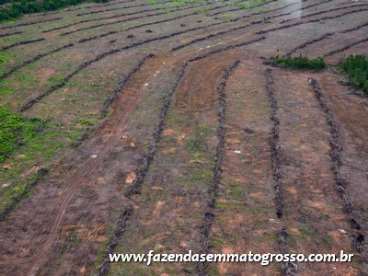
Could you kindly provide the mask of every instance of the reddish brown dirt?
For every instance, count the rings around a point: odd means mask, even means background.
[[[329,55],[335,49],[348,46],[351,40],[364,35],[366,29],[361,28],[345,33],[340,31],[361,25],[367,12],[359,11],[347,15],[344,10],[327,11],[336,6],[351,5],[349,1],[336,0],[324,3],[311,0],[284,9],[285,1],[275,1],[252,12],[239,9],[226,18],[197,14],[165,22],[153,23],[165,19],[165,14],[135,22],[146,25],[131,29],[132,40],[126,40],[125,26],[107,25],[105,30],[117,32],[106,36],[104,27],[95,31],[81,30],[86,38],[97,34],[84,49],[78,41],[80,33],[62,38],[59,34],[81,27],[92,26],[99,22],[83,23],[44,34],[47,40],[75,41],[74,49],[59,53],[70,57],[77,52],[79,59],[93,64],[92,70],[105,73],[103,63],[98,63],[106,56],[112,62],[115,52],[124,53],[129,62],[137,60],[144,54],[154,52],[157,56],[149,59],[133,74],[114,99],[109,114],[76,148],[70,149],[52,166],[50,175],[36,186],[29,197],[23,200],[0,223],[0,275],[94,275],[103,261],[107,247],[119,253],[145,253],[149,250],[166,253],[206,252],[219,253],[337,253],[341,250],[355,254],[353,263],[299,263],[294,267],[298,275],[368,275],[368,164],[368,120],[368,99],[342,83],[343,78],[330,68],[320,73],[298,72],[264,65],[264,57],[294,51],[312,56],[327,55],[328,64],[336,64],[346,53],[366,53],[367,41]],[[149,267],[135,263],[116,263],[107,266],[110,275],[289,275],[282,264],[263,266],[258,264],[212,263],[202,267],[193,263],[155,264]],[[56,71],[51,66],[35,70],[42,87]],[[130,207],[132,211],[121,231],[116,234],[119,218]],[[217,32],[246,23],[253,23],[247,28],[221,34]],[[262,40],[246,44],[257,37],[256,32],[264,29]],[[320,11],[326,11],[301,20],[297,16]],[[174,53],[170,50],[189,41],[195,41]],[[228,68],[237,60],[240,64],[227,76]],[[129,193],[138,180],[140,184],[135,193]],[[322,37],[327,33],[331,33],[327,38],[315,41],[316,37]],[[350,210],[345,209],[347,198],[351,201]],[[288,17],[295,18],[283,24],[278,23]],[[46,95],[43,101],[46,106],[51,99]],[[34,50],[44,53],[43,44]],[[82,71],[91,65],[82,63]],[[313,84],[318,83],[320,90],[313,89]],[[343,178],[345,187],[338,186]],[[309,9],[308,4],[320,5]],[[108,11],[113,15],[119,11]]]
[[[122,188],[129,183],[129,173],[134,171],[142,156],[144,139],[131,137],[128,130],[129,126],[127,122],[132,111],[136,109],[147,90],[143,89],[145,83],[150,82],[153,77],[151,73],[161,68],[165,59],[155,58],[146,64],[144,68],[130,80],[127,86],[114,103],[111,115],[96,131],[92,137],[84,142],[82,146],[58,165],[49,180],[45,183],[41,183],[34,191],[34,196],[24,201],[6,220],[1,222],[1,231],[3,237],[11,235],[11,239],[2,239],[1,245],[2,265],[2,275],[22,275],[35,273],[42,267],[41,274],[71,272],[76,273],[79,269],[88,272],[85,267],[93,264],[99,246],[107,240],[108,223],[123,206],[124,198],[121,192]],[[13,230],[13,227],[18,227],[23,224],[21,233]],[[53,257],[61,261],[49,265]],[[29,218],[29,210],[34,214]],[[72,235],[77,241],[73,242]]]

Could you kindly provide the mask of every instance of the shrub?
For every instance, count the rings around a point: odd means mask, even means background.
[[[301,56],[297,57],[281,57],[277,56],[272,59],[273,63],[281,67],[293,69],[307,70],[311,70],[318,71],[324,69],[326,66],[324,59],[321,57],[313,59],[310,59],[306,57]]]
[[[351,83],[356,87],[362,89],[368,96],[368,57],[361,55],[353,55],[348,57],[341,62],[339,66],[348,76]]]

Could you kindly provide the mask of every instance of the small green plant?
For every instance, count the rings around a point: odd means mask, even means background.
[[[314,59],[310,59],[306,57],[301,56],[297,57],[281,57],[277,56],[273,58],[272,57],[272,62],[276,65],[286,68],[304,70],[310,70],[317,71],[322,70],[326,68],[326,64],[323,58],[319,57]]]
[[[347,75],[348,76],[351,83],[356,87],[361,89],[366,93],[364,94],[368,95],[368,58],[367,56],[359,55],[353,55],[348,57],[341,62],[339,66]]]
[[[0,106],[0,162],[2,162],[20,146],[26,143],[31,139],[44,127],[44,123],[40,120],[36,119],[30,119],[24,118],[17,114],[12,112],[6,108]]]
[[[197,126],[194,131],[194,132],[191,137],[190,136],[186,144],[187,151],[193,154],[198,153],[204,152],[207,150],[207,146],[206,139],[208,135],[209,130],[205,127],[201,126]]]

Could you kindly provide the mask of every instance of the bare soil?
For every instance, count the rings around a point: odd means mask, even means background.
[[[345,78],[334,66],[347,54],[367,54],[368,5],[366,1],[333,0],[329,1],[268,1],[246,9],[224,2],[193,3],[165,10],[138,0],[95,5],[83,5],[47,14],[26,16],[14,23],[2,24],[0,47],[12,56],[0,77],[14,92],[0,95],[0,103],[26,116],[50,120],[58,127],[54,138],[64,144],[46,157],[40,154],[23,161],[25,153],[16,153],[1,166],[0,201],[9,190],[26,181],[25,173],[41,167],[49,167],[49,174],[33,185],[28,196],[17,199],[0,222],[0,275],[319,275],[368,275],[368,144],[368,98],[346,84]],[[206,264],[184,263],[166,264],[108,263],[107,252],[146,253],[151,250],[168,253],[194,252],[203,253],[337,253],[341,250],[355,254],[352,263],[305,263],[263,266],[255,264],[215,263]],[[264,62],[268,58],[282,54],[303,55],[310,57],[325,56],[329,68],[319,73],[274,68]],[[65,140],[65,134],[75,131],[82,135]]]

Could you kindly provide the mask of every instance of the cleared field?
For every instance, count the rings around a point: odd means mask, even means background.
[[[0,25],[0,107],[8,118],[22,126],[22,140],[7,148],[7,155],[0,159],[0,275],[368,275],[368,120],[368,98],[360,91],[346,84],[346,78],[335,66],[346,56],[353,54],[368,55],[368,1],[327,0],[221,1],[150,2],[139,0],[117,0],[101,4],[89,3],[47,13],[33,14]],[[216,263],[206,264],[183,263],[167,264],[109,263],[107,253],[145,253],[152,249],[161,252],[233,253],[256,252],[311,253],[337,253],[342,250],[356,254],[352,263],[306,263],[263,266],[256,264]],[[269,60],[276,56],[289,57],[301,55],[314,58],[323,57],[328,67],[318,72],[275,67]]]

